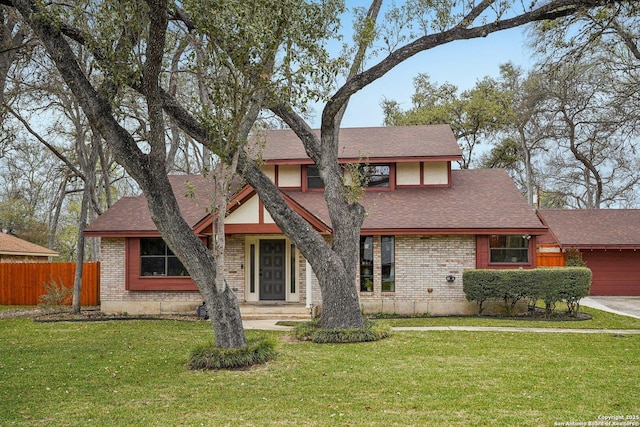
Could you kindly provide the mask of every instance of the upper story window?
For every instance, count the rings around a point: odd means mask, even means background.
[[[317,165],[306,165],[306,183],[308,189],[320,189],[324,188],[324,184],[321,177]]]
[[[188,272],[177,257],[173,253],[166,244],[162,238],[140,238],[140,258],[141,262],[140,273],[141,276],[189,276]]]
[[[388,188],[390,185],[390,169],[391,169],[389,164],[373,164],[369,165],[364,165],[360,166],[360,172],[366,181],[366,187],[381,188]]]
[[[371,188],[390,188],[390,180],[391,168],[390,164],[371,164],[369,165],[360,165],[358,169],[366,187]],[[324,185],[317,166],[315,165],[306,165],[306,188],[311,189],[323,189]]]
[[[489,240],[490,252],[490,263],[529,263],[529,236],[515,235],[492,235]]]

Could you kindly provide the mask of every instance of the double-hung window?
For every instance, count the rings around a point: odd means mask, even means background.
[[[323,189],[324,185],[323,181],[320,175],[318,167],[315,165],[306,165],[306,180],[307,188],[312,189]]]
[[[490,254],[490,263],[529,263],[529,236],[515,235],[492,235],[489,240]]]

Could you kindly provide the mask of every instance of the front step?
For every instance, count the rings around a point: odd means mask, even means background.
[[[249,303],[241,304],[240,308],[242,319],[247,320],[272,319],[307,320],[311,319],[310,311],[304,304],[292,303],[270,303],[262,302],[260,303]]]

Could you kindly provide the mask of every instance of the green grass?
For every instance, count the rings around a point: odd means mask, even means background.
[[[279,340],[276,360],[245,370],[217,371],[190,371],[186,365],[190,352],[198,345],[212,340],[209,322],[153,321],[36,323],[27,319],[0,320],[0,425],[49,425],[188,426],[207,425],[252,426],[256,425],[341,426],[444,426],[551,426],[556,422],[585,422],[597,420],[600,415],[640,415],[640,336],[563,334],[443,332],[396,332],[383,341],[354,344],[316,344],[293,340],[290,335],[279,332],[247,331],[248,338],[273,337]]]
[[[391,319],[385,320],[392,326],[466,326],[523,327],[546,328],[581,329],[640,329],[640,319],[627,316],[622,316],[611,313],[585,307],[581,307],[580,311],[591,315],[593,319],[587,320],[563,321],[529,320],[513,319],[494,317],[464,316],[465,317],[427,317],[413,318]]]
[[[0,305],[0,312],[12,310],[16,310],[33,309],[38,307],[36,306],[24,306],[6,305]]]

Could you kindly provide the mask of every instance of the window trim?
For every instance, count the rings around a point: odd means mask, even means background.
[[[146,238],[140,238],[141,253],[140,254],[140,267],[141,275],[145,277],[151,276],[156,277],[184,277],[189,275],[181,261],[178,258],[171,250],[164,240],[159,237],[150,237]],[[162,259],[163,261],[164,270],[163,274],[157,274],[153,271],[154,274],[143,274],[144,259],[150,260],[151,259]],[[150,254],[146,255],[142,254],[142,240],[151,241],[149,240],[160,241],[164,250],[164,254]],[[179,263],[180,270],[187,274],[170,275],[169,272],[171,263],[169,261],[174,260]]]
[[[130,237],[126,238],[125,247],[125,289],[131,291],[196,291],[199,290],[190,276],[141,276],[141,259],[140,240],[146,238],[156,238],[160,236],[145,236],[143,237]]]
[[[531,265],[531,259],[530,241],[531,237],[526,235],[502,234],[494,234],[488,236],[487,242],[488,250],[488,265],[515,265],[519,266],[526,265]],[[524,261],[492,261],[492,250],[515,250],[524,251],[527,259]],[[525,245],[522,247],[492,247],[491,243],[493,237],[520,237]]]

